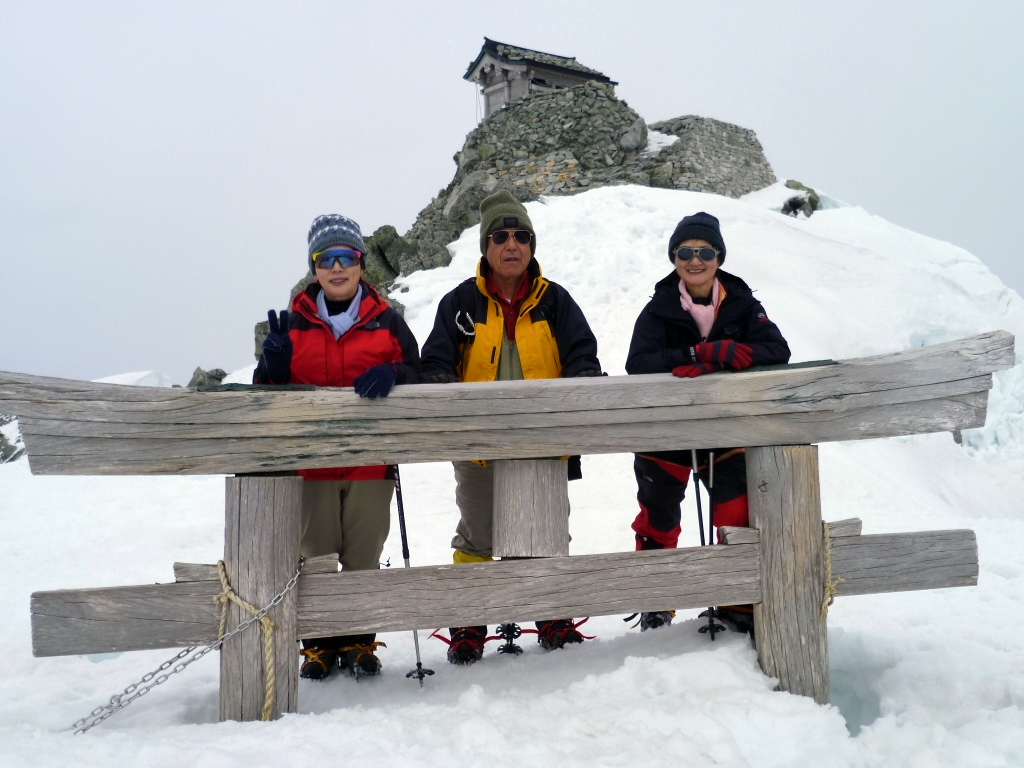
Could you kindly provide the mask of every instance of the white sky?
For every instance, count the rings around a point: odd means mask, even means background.
[[[911,229],[961,245],[973,252],[1023,295],[1024,198],[1024,3],[734,2],[538,3],[122,3],[0,2],[0,369],[87,379],[130,370],[159,369],[185,384],[195,366],[235,369],[252,361],[252,326],[270,308],[281,308],[306,264],[305,234],[314,216],[332,211],[354,217],[367,234],[386,222],[403,232],[454,172],[452,157],[476,122],[474,87],[460,79],[485,37],[577,58],[621,83],[616,92],[650,122],[687,113],[709,116],[755,129],[779,178],[794,178]]]

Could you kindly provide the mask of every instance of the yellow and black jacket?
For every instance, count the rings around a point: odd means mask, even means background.
[[[505,327],[501,305],[487,288],[488,265],[485,259],[480,260],[475,279],[468,279],[443,297],[439,303],[434,326],[422,350],[422,367],[425,380],[440,374],[456,375],[461,382],[496,381]],[[579,307],[564,288],[543,278],[535,257],[527,268],[532,287],[520,308],[515,328],[515,341],[524,379],[576,377],[583,371],[600,371],[596,339]]]

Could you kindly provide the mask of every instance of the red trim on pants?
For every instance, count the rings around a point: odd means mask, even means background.
[[[638,454],[643,458],[654,463],[672,477],[685,485],[689,479],[691,471],[691,467],[678,464],[658,458],[654,456],[643,454]]]
[[[640,512],[635,519],[631,527],[638,536],[647,537],[657,542],[667,549],[673,549],[677,547],[679,536],[682,528],[678,526],[669,531],[660,531],[652,527],[649,520],[647,507],[640,503]],[[636,550],[640,552],[641,542],[637,538]]]
[[[749,526],[748,505],[748,498],[746,492],[736,498],[729,501],[716,504],[714,510],[714,521],[716,529],[721,526],[732,526],[745,527]]]

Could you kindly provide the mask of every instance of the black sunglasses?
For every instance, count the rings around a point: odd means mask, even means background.
[[[507,230],[499,230],[494,232],[489,236],[491,241],[498,246],[504,245],[508,240],[510,235],[514,237],[517,243],[524,245],[530,244],[533,238],[533,234],[526,230],[517,230],[510,232]]]
[[[674,252],[674,257],[685,262],[691,261],[694,256],[698,256],[703,261],[710,262],[716,259],[721,252],[710,246],[706,246],[698,248],[694,248],[683,246],[679,246]]]

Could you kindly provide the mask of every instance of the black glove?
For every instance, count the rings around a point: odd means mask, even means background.
[[[287,310],[281,311],[280,322],[275,311],[270,309],[268,317],[270,332],[263,342],[262,354],[267,378],[273,384],[287,384],[290,380],[290,366],[292,354],[292,343],[289,336],[289,314]]]
[[[580,370],[574,377],[576,378],[585,377],[593,377],[606,376],[608,375],[599,370],[591,369]]]
[[[397,371],[393,364],[381,364],[372,367],[354,380],[353,385],[356,392],[359,396],[373,400],[387,397],[397,379]]]
[[[459,380],[458,376],[446,373],[438,373],[424,378],[424,383],[433,384],[438,384],[457,383]]]

